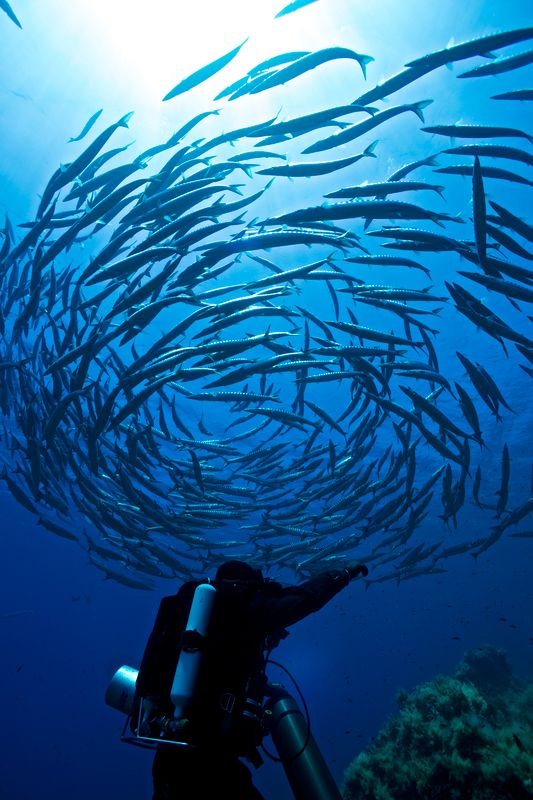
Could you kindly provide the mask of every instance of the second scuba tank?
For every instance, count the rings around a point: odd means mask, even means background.
[[[184,712],[194,693],[202,656],[202,650],[208,627],[216,591],[213,585],[206,583],[201,583],[195,590],[186,628],[183,635],[181,649],[171,689],[171,700],[175,707],[174,714],[174,719],[179,719],[184,716]]]
[[[268,689],[269,699],[266,707],[270,715],[270,732],[292,790],[295,800],[341,800],[341,795],[336,783],[309,729],[308,724],[295,700],[281,684],[269,684]]]

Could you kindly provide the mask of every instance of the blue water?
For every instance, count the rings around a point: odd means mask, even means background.
[[[136,110],[128,131],[120,131],[114,146],[131,142],[135,152],[167,139],[176,128],[199,111],[223,106],[211,101],[218,91],[263,59],[283,51],[341,45],[373,56],[366,83],[352,62],[327,64],[286,86],[261,94],[208,121],[203,136],[268,118],[281,111],[287,117],[350,101],[415,57],[470,38],[532,24],[532,14],[522,2],[440,2],[437,7],[413,0],[372,4],[323,0],[273,23],[282,2],[264,2],[252,12],[245,4],[225,2],[223,10],[199,3],[176,18],[172,3],[115,4],[51,1],[38,7],[29,0],[14,0],[12,5],[24,28],[20,31],[4,14],[0,14],[0,209],[15,224],[34,218],[40,193],[58,164],[70,161],[76,145],[69,143],[96,109],[105,108],[98,131],[130,110]],[[107,682],[120,664],[138,665],[161,595],[174,591],[175,582],[157,580],[151,593],[132,590],[109,580],[89,562],[83,535],[79,545],[53,537],[13,500],[3,481],[0,485],[0,678],[2,691],[0,798],[26,800],[36,797],[85,800],[150,798],[150,755],[119,742],[122,718],[102,702]],[[313,733],[339,783],[349,761],[372,740],[395,707],[395,693],[453,669],[466,650],[486,643],[505,650],[517,674],[530,679],[533,663],[531,540],[506,535],[475,560],[470,553],[438,562],[445,572],[405,581],[352,585],[327,607],[293,628],[275,656],[295,675],[309,705]],[[480,400],[477,405],[487,446],[482,455],[482,496],[488,500],[499,487],[502,447],[506,441],[511,455],[510,509],[524,502],[530,494],[533,430],[530,379],[519,367],[515,349],[507,360],[499,344],[457,314],[449,301],[438,322],[440,371],[472,389],[455,359],[457,349],[486,366],[512,407],[498,425]],[[531,86],[532,67],[477,81],[457,80],[455,75],[481,62],[478,58],[430,73],[380,106],[433,98],[425,113],[426,125],[455,122],[504,125],[532,131],[527,103],[488,101],[492,94]],[[420,133],[420,121],[412,113],[388,122],[361,140],[364,146],[378,138],[377,159],[365,159],[342,173],[311,181],[278,179],[259,210],[263,216],[309,205],[328,190],[365,181],[383,180],[400,166],[450,146],[449,139]],[[494,519],[471,503],[471,484],[455,530],[438,520],[440,491],[415,541],[445,541],[445,547],[488,534]],[[427,173],[422,178],[446,185],[446,200],[422,198],[419,204],[463,216],[467,223],[457,237],[471,238],[471,179]],[[249,37],[238,60],[207,84],[164,105],[160,99],[185,75]],[[487,196],[531,221],[528,188],[497,181],[486,183]],[[280,766],[268,762],[256,773],[256,783],[267,797],[292,797]],[[419,259],[430,267],[436,294],[458,267],[456,255]],[[467,286],[507,319],[506,298]],[[420,478],[443,462],[428,450]],[[419,275],[403,274],[403,285],[424,285]],[[363,324],[381,326],[379,312],[368,313]],[[311,307],[321,309],[319,289],[307,299]],[[527,319],[524,313],[511,319],[526,333]],[[531,531],[531,517],[512,530]],[[375,281],[387,283],[393,277],[384,270]],[[522,52],[526,43],[502,52]],[[287,681],[272,668],[271,679]],[[359,151],[335,152],[331,159]],[[324,318],[334,318],[330,303]],[[505,142],[527,149],[523,141]],[[330,409],[338,408],[332,392]]]

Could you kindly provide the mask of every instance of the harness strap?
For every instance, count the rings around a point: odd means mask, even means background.
[[[206,637],[199,633],[196,629],[191,630],[186,630],[181,634],[180,641],[180,649],[191,654],[205,649],[206,641]]]

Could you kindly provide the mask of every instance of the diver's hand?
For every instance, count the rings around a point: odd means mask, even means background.
[[[355,562],[354,564],[345,568],[350,580],[352,580],[361,575],[365,578],[368,574],[368,569],[365,564]]]

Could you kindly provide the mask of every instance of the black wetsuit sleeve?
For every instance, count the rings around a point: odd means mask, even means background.
[[[298,585],[283,587],[271,593],[262,593],[258,600],[255,610],[257,614],[259,624],[265,629],[273,630],[289,626],[297,622],[326,605],[335,595],[348,585],[350,579],[346,570],[324,572]]]

